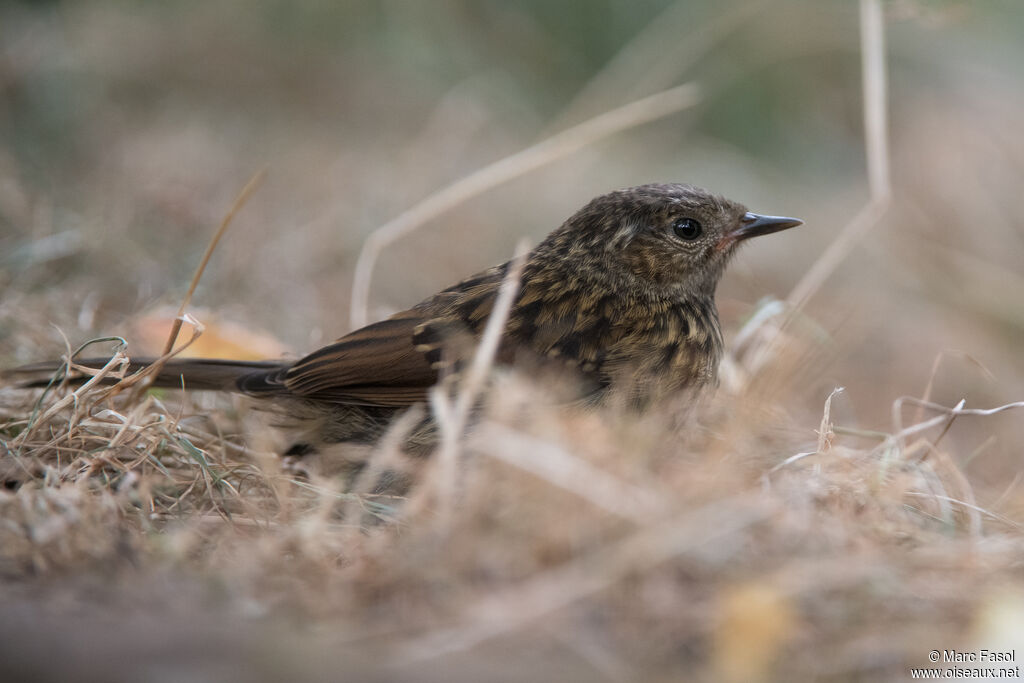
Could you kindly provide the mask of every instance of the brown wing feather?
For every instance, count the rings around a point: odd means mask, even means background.
[[[477,274],[415,306],[386,320],[366,326],[301,359],[284,374],[283,382],[289,393],[312,400],[374,406],[401,407],[426,400],[428,389],[438,382],[440,368],[457,373],[460,362],[472,353],[479,330],[485,322],[507,265],[503,264]]]
[[[360,329],[299,360],[285,375],[284,384],[291,393],[314,400],[387,406],[402,406],[425,400],[427,389],[436,383],[438,375],[424,354],[416,349],[414,338],[419,327],[430,321],[414,309]]]

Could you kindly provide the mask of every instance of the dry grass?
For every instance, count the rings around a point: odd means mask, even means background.
[[[286,638],[272,646],[279,663],[300,659],[302,674],[316,680],[332,669],[317,656],[400,679],[417,680],[424,666],[470,681],[495,652],[535,652],[537,671],[572,671],[576,677],[660,679],[682,670],[699,680],[896,677],[936,647],[995,646],[987,615],[1014,594],[1024,537],[1013,513],[1022,503],[1018,489],[976,490],[960,467],[966,454],[945,451],[941,437],[969,412],[925,404],[927,419],[888,434],[873,434],[874,446],[833,426],[828,397],[820,423],[798,424],[755,396],[721,395],[696,418],[678,425],[672,409],[641,419],[615,410],[568,412],[546,404],[546,394],[525,378],[502,376],[489,395],[487,412],[462,444],[459,484],[436,487],[433,499],[395,521],[398,501],[338,492],[341,481],[292,476],[276,457],[241,443],[243,410],[222,400],[213,411],[169,396],[136,397],[98,384],[49,390],[34,405],[21,393],[4,389],[3,443],[6,490],[0,494],[0,567],[8,597],[54,582],[94,583],[79,602],[110,601],[128,616],[140,582],[158,614],[177,603],[166,629],[171,642],[185,630],[176,619],[212,624],[218,648],[230,654],[293,620],[311,633],[301,646]],[[245,639],[215,625],[240,617]],[[201,596],[206,590],[222,594],[212,617]],[[188,587],[184,601],[160,587],[166,581]],[[65,663],[38,664],[38,670],[56,675]]]

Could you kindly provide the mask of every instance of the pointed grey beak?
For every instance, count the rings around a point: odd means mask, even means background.
[[[795,218],[763,215],[747,212],[741,221],[739,227],[731,233],[731,237],[737,241],[776,232],[801,225],[803,221]]]

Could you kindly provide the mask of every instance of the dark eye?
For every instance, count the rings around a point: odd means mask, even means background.
[[[693,240],[699,237],[702,233],[702,226],[697,220],[690,218],[683,218],[676,221],[673,227],[675,234],[680,238],[686,240]]]

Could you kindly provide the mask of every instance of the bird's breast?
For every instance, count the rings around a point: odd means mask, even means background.
[[[507,329],[508,341],[533,356],[562,367],[570,367],[605,387],[613,385],[628,386],[631,394],[664,394],[680,389],[714,383],[722,345],[716,311],[706,302],[646,301],[598,289],[576,292],[567,297],[565,288],[543,289],[527,286],[517,301]]]

